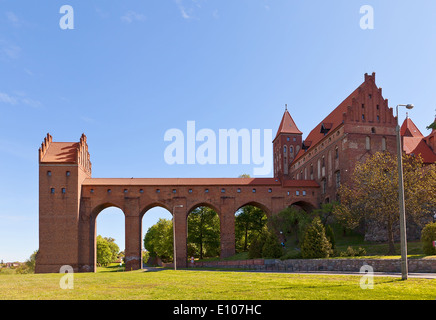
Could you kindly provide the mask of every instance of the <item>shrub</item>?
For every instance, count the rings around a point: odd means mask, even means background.
[[[248,255],[249,259],[254,259],[263,257],[262,256],[262,249],[264,244],[266,240],[266,236],[264,232],[262,232],[252,241],[249,248]]]
[[[275,233],[273,232],[268,232],[264,243],[262,247],[262,257],[265,258],[278,258],[283,254],[283,250]]]
[[[305,259],[328,258],[332,253],[331,244],[327,238],[325,234],[325,230],[323,226],[319,217],[315,217],[306,230],[301,248],[302,257]]]
[[[423,252],[427,255],[436,255],[436,248],[433,247],[433,241],[436,241],[436,222],[432,223],[430,223],[426,225],[423,229],[421,233],[421,240],[423,248]]]
[[[346,251],[340,252],[340,256],[343,257],[347,257],[362,256],[366,255],[366,251],[364,248],[360,247],[358,249],[354,249],[350,246],[349,246]]]

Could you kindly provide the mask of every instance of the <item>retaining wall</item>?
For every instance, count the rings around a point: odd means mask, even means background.
[[[401,259],[297,259],[289,260],[267,259],[254,259],[252,260],[224,261],[213,261],[188,263],[189,267],[198,268],[235,268],[249,270],[282,271],[296,272],[325,271],[359,272],[362,266],[366,264],[372,267],[374,272],[401,272]],[[436,259],[408,259],[408,268],[410,273],[436,273]]]

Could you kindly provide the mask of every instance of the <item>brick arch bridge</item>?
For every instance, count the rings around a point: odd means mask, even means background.
[[[280,180],[276,178],[138,178],[91,178],[91,163],[85,136],[83,135],[78,143],[54,142],[48,133],[39,151],[39,251],[36,263],[36,273],[58,272],[62,265],[71,265],[75,272],[93,272],[96,268],[96,218],[101,211],[109,207],[117,207],[123,211],[125,218],[125,253],[127,270],[136,270],[142,268],[142,219],[148,210],[157,206],[167,209],[173,215],[176,252],[175,260],[178,267],[187,267],[187,217],[192,210],[200,206],[212,207],[220,217],[221,258],[235,255],[235,214],[239,208],[249,204],[257,206],[265,211],[268,216],[276,214],[288,206],[296,205],[306,210],[317,207],[319,202],[319,185],[314,181]]]

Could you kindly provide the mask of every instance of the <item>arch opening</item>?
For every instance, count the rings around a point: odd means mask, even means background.
[[[264,231],[267,226],[268,219],[268,215],[265,207],[259,204],[251,202],[241,207],[236,211],[235,216],[235,239],[236,253],[238,254],[247,255],[251,245],[253,244],[256,239]]]
[[[188,257],[196,259],[213,258],[221,256],[221,230],[219,212],[212,205],[205,203],[201,203],[192,207],[187,216],[187,253]]]
[[[115,205],[109,204],[104,204],[94,209],[92,216],[91,241],[91,247],[93,252],[94,270],[96,270],[96,267],[103,268],[107,268],[109,271],[113,269],[119,269],[122,265],[124,257],[125,247],[125,216],[123,211]]]
[[[142,228],[143,232],[141,237],[142,255],[143,266],[169,266],[174,262],[173,226],[172,213],[165,207],[159,204],[155,204],[147,207],[142,214]]]

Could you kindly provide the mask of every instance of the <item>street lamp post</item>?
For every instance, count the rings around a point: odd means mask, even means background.
[[[176,262],[177,258],[176,252],[176,240],[175,223],[175,208],[183,208],[183,205],[175,205],[173,208],[173,219],[172,217],[173,225],[173,258],[174,270],[177,270]]]
[[[397,141],[398,172],[399,186],[398,185],[399,201],[400,227],[401,251],[401,265],[402,279],[407,281],[408,275],[407,252],[406,220],[405,213],[404,187],[403,175],[402,152],[400,129],[398,111],[398,106],[403,106],[408,109],[412,109],[414,107],[411,103],[406,105],[397,105],[396,109],[397,123],[396,131]]]

